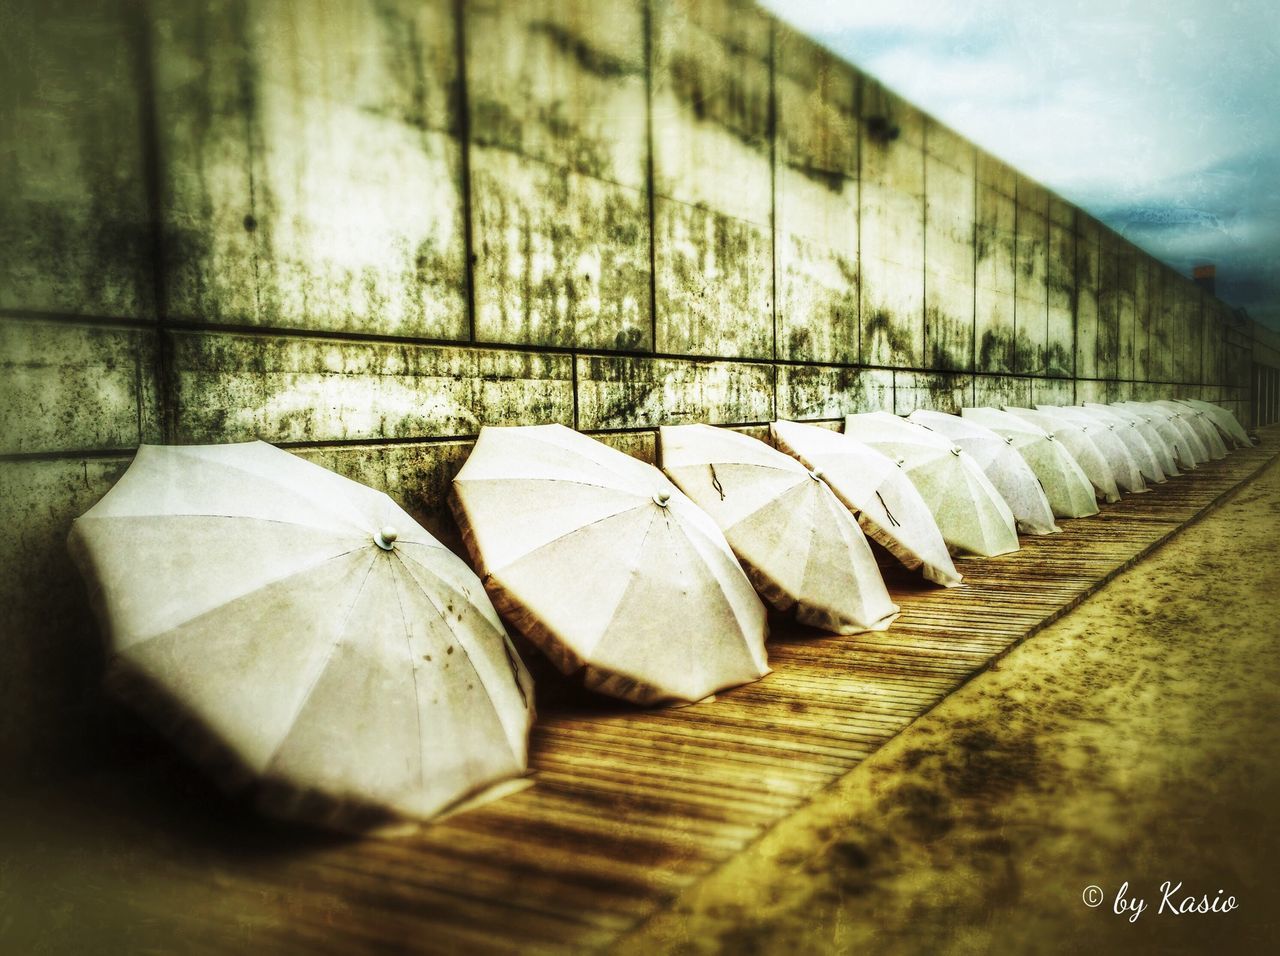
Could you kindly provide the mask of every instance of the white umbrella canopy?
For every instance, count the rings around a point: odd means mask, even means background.
[[[1102,419],[1095,413],[1077,406],[1063,406],[1037,405],[1037,410],[1076,426],[1088,436],[1102,454],[1119,489],[1127,493],[1138,493],[1148,491],[1140,466],[1126,444],[1116,432],[1116,424]]]
[[[429,818],[459,801],[527,771],[527,736],[534,717],[531,683],[476,575],[385,495],[263,442],[210,446],[144,446],[113,490],[73,524],[69,544],[87,580],[109,639],[110,684],[207,763],[215,759],[230,774],[220,782],[233,790],[253,784],[262,810],[348,829],[387,818]]]
[[[1246,447],[1251,445],[1248,435],[1234,414],[1227,409],[1215,404],[1206,401],[1195,399],[1182,399],[1181,402],[1205,413],[1219,431],[1224,440],[1230,440],[1238,447]]]
[[[976,461],[1008,505],[1021,532],[1039,535],[1061,532],[1054,521],[1053,510],[1035,473],[1013,446],[1014,441],[976,422],[954,415],[928,410],[915,410],[908,416],[908,420],[917,422],[944,436],[960,447]]]
[[[1005,405],[1005,410],[1040,427],[1064,448],[1074,458],[1093,486],[1097,495],[1109,504],[1119,500],[1120,492],[1113,473],[1104,455],[1087,433],[1070,421],[1037,410]]]
[[[1167,477],[1180,477],[1179,463],[1184,460],[1183,455],[1179,453],[1180,435],[1164,417],[1137,404],[1121,402],[1105,406],[1112,413],[1133,420],[1156,454],[1162,470]]]
[[[1168,400],[1161,400],[1158,404],[1189,425],[1201,443],[1210,459],[1219,460],[1227,455],[1228,451],[1213,422],[1200,410],[1178,401]]]
[[[946,587],[957,586],[962,581],[930,509],[908,477],[894,461],[848,436],[815,425],[778,421],[770,425],[772,438],[781,450],[796,457],[808,468],[819,473],[843,504],[851,510],[864,532],[910,570],[920,570],[926,579]]]
[[[1181,420],[1167,409],[1155,402],[1125,402],[1124,406],[1149,416],[1154,426],[1169,446],[1180,467],[1191,469],[1208,460],[1208,452],[1189,425]]]
[[[874,556],[856,520],[820,477],[793,458],[746,434],[702,424],[661,427],[660,432],[661,463],[668,477],[716,522],[755,586],[768,603],[783,613],[794,609],[797,621],[842,635],[887,628],[900,610],[889,597]]]
[[[1081,409],[1091,414],[1099,421],[1113,427],[1115,433],[1125,445],[1137,464],[1143,477],[1150,482],[1161,483],[1168,479],[1161,463],[1160,456],[1143,430],[1136,416],[1131,417],[1120,414],[1117,410],[1105,405],[1086,403]]]
[[[949,547],[983,556],[994,556],[1018,550],[1016,522],[1008,505],[974,459],[954,442],[923,425],[886,412],[870,412],[845,416],[845,434],[898,461],[930,508]]]
[[[1012,439],[1012,446],[1023,458],[1035,473],[1056,516],[1068,518],[1090,516],[1099,512],[1092,484],[1072,455],[1048,432],[1029,421],[999,409],[966,407],[961,410],[962,419],[986,426],[1003,437]]]
[[[483,428],[473,452],[454,480],[453,505],[468,549],[495,604],[564,674],[580,674],[588,689],[642,704],[698,701],[717,691],[759,679],[766,674],[766,612],[719,528],[656,468],[561,425]]]

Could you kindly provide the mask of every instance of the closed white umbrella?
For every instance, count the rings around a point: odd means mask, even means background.
[[[1093,486],[1072,455],[1048,432],[1029,421],[1002,410],[985,408],[963,408],[961,414],[964,420],[978,423],[1013,441],[1012,446],[1023,458],[1035,473],[1056,516],[1070,518],[1098,514],[1098,509]]]
[[[1192,428],[1167,409],[1155,402],[1125,402],[1124,406],[1147,415],[1171,449],[1180,467],[1189,469],[1197,467],[1200,463],[1208,460],[1208,453]]]
[[[1181,440],[1179,435],[1169,422],[1149,409],[1145,409],[1139,405],[1126,403],[1114,403],[1105,407],[1114,414],[1125,417],[1134,422],[1155,453],[1161,469],[1167,477],[1177,477],[1181,475],[1177,446]]]
[[[1111,468],[1103,454],[1087,433],[1078,426],[1060,417],[1054,417],[1040,411],[1005,405],[1005,410],[1040,427],[1061,444],[1076,461],[1093,486],[1097,495],[1109,504],[1119,500],[1120,492]]]
[[[1119,489],[1124,492],[1135,493],[1145,492],[1147,487],[1139,464],[1121,437],[1116,432],[1116,423],[1104,420],[1089,410],[1076,406],[1061,406],[1037,405],[1037,410],[1076,426],[1088,436],[1102,454]]]
[[[930,410],[915,410],[908,416],[908,420],[921,424],[944,436],[961,448],[978,464],[1009,506],[1020,531],[1038,535],[1059,532],[1051,506],[1034,472],[1013,446],[1015,441],[969,419]]]
[[[143,447],[116,486],[73,525],[69,544],[88,581],[108,635],[111,684],[197,755],[231,767],[230,789],[255,784],[260,805],[270,812],[346,827],[395,817],[426,818],[497,783],[526,773],[528,732],[533,719],[532,685],[479,581],[468,567],[384,495],[261,442],[215,446]]]
[[[1205,413],[1220,432],[1224,440],[1230,440],[1238,447],[1246,447],[1251,445],[1248,435],[1234,414],[1227,409],[1206,401],[1195,399],[1181,399],[1182,402]]]
[[[453,503],[469,551],[497,608],[565,674],[580,674],[587,688],[639,703],[699,700],[719,690],[756,680],[766,674],[766,612],[719,528],[656,468],[562,425],[483,428],[475,447],[455,479]]]
[[[948,587],[958,585],[961,581],[941,533],[927,504],[898,464],[875,450],[847,436],[818,426],[777,420],[770,426],[772,438],[781,450],[796,457],[809,469],[818,472],[845,506],[851,510],[866,535],[886,549],[907,568],[921,571],[926,579]]]
[[[663,470],[691,500],[709,514],[720,528],[759,593],[779,612],[793,611],[801,623],[840,634],[886,629],[900,610],[890,598],[869,545],[856,521],[819,475],[793,458],[750,436],[724,428],[695,424],[660,428],[660,450]]]
[[[886,412],[870,412],[846,416],[844,433],[899,462],[930,508],[947,544],[952,548],[983,556],[993,556],[1019,550],[1015,519],[1007,504],[974,459],[954,442],[920,424]]]
[[[1121,415],[1117,410],[1105,405],[1087,403],[1082,408],[1101,422],[1112,426],[1115,433],[1125,445],[1137,464],[1143,477],[1150,482],[1160,483],[1167,480],[1159,455],[1137,420],[1136,416],[1132,417]]]
[[[1157,403],[1187,424],[1197,436],[1210,459],[1219,460],[1227,455],[1227,449],[1215,425],[1202,411],[1179,401],[1163,400]]]

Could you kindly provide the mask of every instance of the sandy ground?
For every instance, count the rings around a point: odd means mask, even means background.
[[[1223,506],[955,693],[798,813],[625,940],[626,952],[1280,952],[1280,467],[1274,466]],[[1161,884],[1183,884],[1169,899],[1234,897],[1239,907],[1230,913],[1170,913]],[[1115,913],[1117,893],[1127,881],[1126,901],[1147,901],[1137,920]],[[1090,885],[1101,889],[1096,909],[1083,902]]]

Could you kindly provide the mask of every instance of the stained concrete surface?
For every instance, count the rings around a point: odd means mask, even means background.
[[[1280,571],[1275,561],[1280,520],[1280,467],[1273,466],[1224,505],[943,702],[818,798],[626,939],[623,952],[1275,952],[1280,939],[1280,835],[1280,748],[1274,731],[1280,712]],[[1184,885],[1174,897],[1236,898],[1238,909],[1229,913],[1159,913],[1165,880]],[[1127,881],[1126,899],[1144,898],[1148,908],[1133,922],[1113,912],[1117,893]],[[1092,909],[1082,902],[1087,886],[1101,887],[1104,902]]]

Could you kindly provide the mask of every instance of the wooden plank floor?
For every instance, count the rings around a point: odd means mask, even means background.
[[[847,637],[777,633],[770,647],[771,675],[701,705],[648,711],[578,698],[544,710],[533,738],[534,787],[401,840],[303,840],[251,850],[271,825],[255,825],[247,835],[243,816],[215,820],[197,837],[163,831],[164,820],[134,823],[144,849],[138,862],[182,880],[210,880],[219,905],[157,915],[200,931],[193,937],[212,950],[246,937],[245,926],[229,928],[223,915],[238,904],[260,911],[264,898],[278,901],[278,917],[251,929],[257,945],[314,950],[528,951],[600,948],[645,918],[859,762],[992,660],[1054,619],[1271,462],[1280,432],[1268,428],[1261,448],[1244,449],[1109,507],[1096,517],[1062,522],[1063,534],[1026,538],[1015,555],[958,561],[967,583],[960,589],[924,588],[905,575],[890,582],[903,614],[888,632]]]

